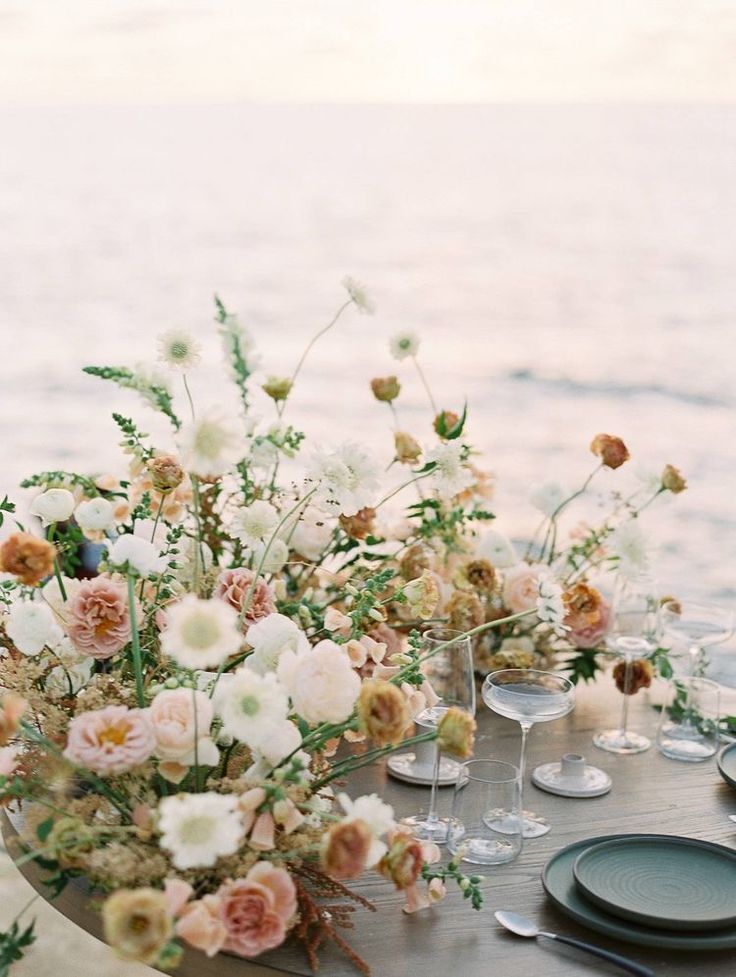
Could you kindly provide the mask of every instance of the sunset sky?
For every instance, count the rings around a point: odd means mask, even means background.
[[[483,102],[490,101],[731,101],[736,95],[736,3],[732,0],[229,0],[0,0],[0,104],[155,103],[229,101]]]

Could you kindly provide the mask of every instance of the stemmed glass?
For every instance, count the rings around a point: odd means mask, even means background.
[[[649,658],[657,648],[657,600],[652,579],[645,575],[629,578],[621,576],[617,579],[606,642],[608,649],[622,658],[624,663],[623,692],[619,727],[598,732],[593,739],[594,744],[601,749],[618,754],[635,754],[650,749],[651,739],[628,729],[628,717],[633,663],[637,660]]]
[[[436,728],[442,718],[451,706],[474,714],[476,705],[471,639],[462,632],[437,627],[426,632],[423,637],[423,654],[436,652],[421,664],[422,671],[439,698],[439,702],[420,713],[414,720],[417,725],[430,729]],[[442,844],[446,841],[451,818],[440,817],[437,810],[437,795],[442,751],[436,748],[429,807],[428,811],[402,819],[402,824],[410,826],[417,838]]]
[[[564,717],[575,707],[575,692],[573,683],[560,674],[532,669],[505,669],[488,674],[482,688],[483,700],[489,708],[500,715],[518,721],[522,731],[522,737],[519,766],[522,793],[525,775],[527,738],[530,729],[535,723],[552,721]],[[547,820],[530,811],[522,810],[523,824],[522,834],[524,838],[540,837],[548,832],[551,826]],[[498,832],[504,829],[498,823],[493,826]],[[515,831],[519,828],[510,824],[510,830]]]

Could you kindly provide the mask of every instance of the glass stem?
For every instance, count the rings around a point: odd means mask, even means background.
[[[430,798],[429,808],[426,820],[427,824],[431,827],[437,826],[439,819],[437,809],[437,797],[441,758],[441,752],[435,741],[435,756],[433,774]]]
[[[520,757],[519,761],[520,781],[519,803],[522,813],[524,808],[523,800],[526,765],[526,755],[528,734],[533,724],[529,722],[520,722],[522,734]]]
[[[692,682],[685,684],[685,695],[683,705],[683,726],[688,727],[694,726],[693,720],[692,699]],[[690,678],[693,679],[698,676],[699,667],[702,654],[702,648],[697,643],[693,643],[689,648],[692,665]]]
[[[627,733],[629,702],[629,693],[631,678],[631,670],[632,660],[627,656],[625,660],[623,691],[623,697],[620,722],[620,735],[625,738]]]

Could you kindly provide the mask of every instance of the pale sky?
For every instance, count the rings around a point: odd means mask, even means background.
[[[733,101],[736,97],[736,0],[229,0],[0,0],[0,104],[119,103],[181,103],[226,101],[453,102],[530,101]]]

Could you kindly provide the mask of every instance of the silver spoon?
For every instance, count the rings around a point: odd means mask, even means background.
[[[656,977],[651,969],[619,955],[599,947],[584,942],[577,939],[540,930],[533,921],[519,914],[508,911],[498,911],[494,914],[496,919],[503,927],[520,936],[530,938],[541,936],[575,947],[614,964],[637,977]]]

